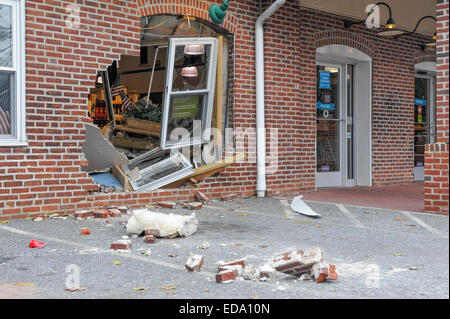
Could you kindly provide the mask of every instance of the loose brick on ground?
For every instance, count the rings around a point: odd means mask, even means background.
[[[217,275],[216,273],[216,282],[221,283],[232,280],[236,279],[236,276],[234,271],[230,270],[226,270],[221,272],[220,271]]]
[[[194,255],[191,254],[188,259],[185,265],[187,271],[190,272],[196,271],[200,271],[204,261],[204,257],[196,254]]]
[[[160,202],[157,204],[159,207],[172,209],[176,207],[176,203],[174,202],[166,201],[162,201],[164,202]]]

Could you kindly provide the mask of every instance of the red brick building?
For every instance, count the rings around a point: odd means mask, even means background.
[[[448,55],[448,0],[426,1],[425,5],[438,20],[424,22],[416,33],[395,38],[377,34],[385,27],[369,29],[364,22],[345,27],[344,20],[357,21],[367,14],[364,10],[371,1],[362,1],[357,15],[310,5],[311,1],[288,0],[264,22],[265,127],[277,131],[277,167],[266,175],[267,194],[312,192],[318,187],[390,185],[408,183],[423,178],[425,186],[425,207],[428,212],[448,213],[448,116],[449,112]],[[0,40],[0,80],[9,91],[9,114],[9,126],[0,131],[0,219],[16,218],[45,213],[72,213],[78,209],[99,207],[106,203],[137,207],[163,200],[188,200],[197,188],[212,197],[227,193],[250,196],[256,192],[257,171],[255,161],[237,163],[195,186],[142,192],[100,193],[99,187],[81,167],[87,164],[82,148],[85,138],[84,124],[92,121],[88,114],[88,96],[97,79],[98,72],[127,56],[141,56],[142,17],[169,16],[193,17],[225,37],[228,56],[226,65],[225,126],[235,129],[256,129],[255,23],[273,1],[231,0],[223,23],[215,26],[207,12],[213,0],[101,0],[97,1],[5,0],[0,2],[4,41]],[[391,5],[392,15],[398,24],[411,31],[424,13],[410,8],[410,21],[401,24],[398,1],[386,1]],[[434,41],[428,30],[436,28],[437,48],[430,50],[424,45]],[[380,5],[381,25],[387,18],[387,9]],[[425,96],[417,96],[418,87],[425,90]],[[426,134],[418,134],[425,126]]]

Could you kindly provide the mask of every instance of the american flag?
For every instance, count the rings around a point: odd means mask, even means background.
[[[122,100],[122,111],[128,109],[128,107],[132,104],[131,101],[126,95],[123,91],[119,91],[120,96]]]
[[[124,88],[122,82],[119,76],[115,81],[112,86],[111,93],[111,95],[113,98],[119,95],[122,90],[123,92]]]
[[[0,93],[0,134],[11,134],[10,111],[10,97],[9,90],[3,91],[5,92]]]

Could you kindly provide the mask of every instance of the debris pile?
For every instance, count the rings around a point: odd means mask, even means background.
[[[246,258],[229,261],[218,261],[218,271],[216,275],[216,281],[219,283],[229,283],[236,279],[253,280],[258,279],[261,281],[272,281],[276,279],[277,273],[282,273],[300,278],[306,276],[310,276],[317,284],[326,280],[337,280],[338,276],[335,265],[331,265],[324,262],[323,253],[320,248],[314,248],[309,250],[304,251],[300,249],[291,251],[278,255],[270,262],[258,268],[252,265],[248,264]]]
[[[80,210],[75,212],[74,215],[75,218],[80,220],[81,219],[100,218],[117,217],[121,217],[123,214],[126,215],[128,211],[128,207],[126,206],[118,206],[120,207],[113,206],[109,206],[105,205],[102,209],[96,209]]]

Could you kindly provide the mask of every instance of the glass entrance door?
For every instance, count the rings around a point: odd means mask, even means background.
[[[415,79],[415,90],[414,113],[414,166],[415,180],[424,180],[424,164],[425,144],[434,143],[435,136],[434,105],[434,79],[430,76],[421,76],[417,75]]]
[[[355,186],[354,171],[353,127],[353,65],[318,64],[317,69],[317,76],[316,123],[317,127],[316,144],[316,187],[330,187],[351,186]]]
[[[316,146],[316,155],[317,187],[323,187],[340,186],[342,180],[341,157],[341,122],[342,118],[341,101],[341,67],[330,65],[317,65],[317,88],[316,123],[317,127]]]

